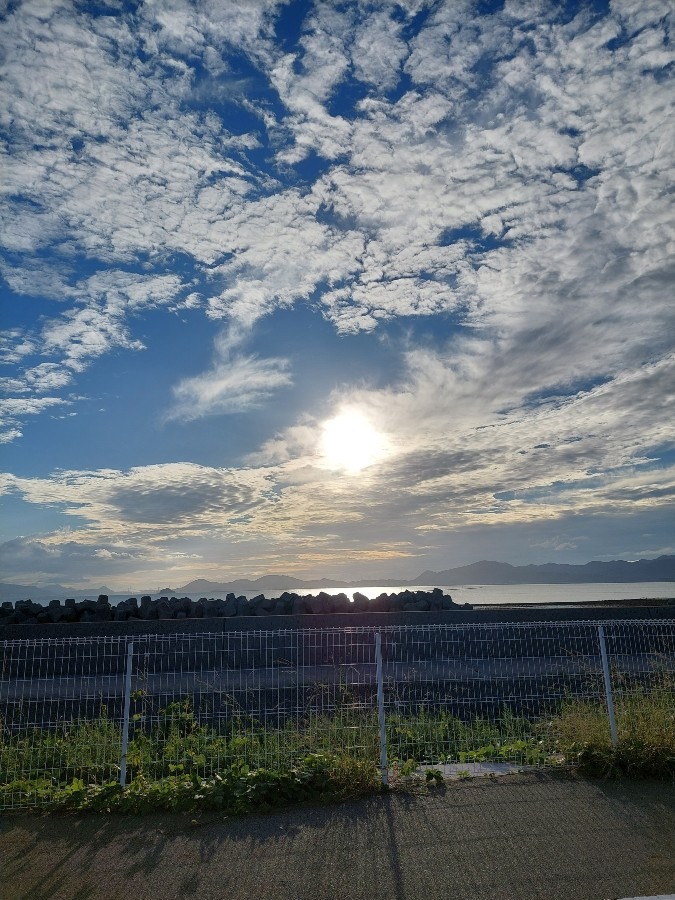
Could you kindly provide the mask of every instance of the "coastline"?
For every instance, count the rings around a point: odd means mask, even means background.
[[[609,599],[571,602],[567,601],[554,601],[539,604],[529,603],[487,604],[481,604],[480,609],[523,609],[546,608],[568,608],[573,607],[588,608],[627,607],[662,607],[675,606],[675,590],[672,597],[650,597],[628,598],[620,600]]]

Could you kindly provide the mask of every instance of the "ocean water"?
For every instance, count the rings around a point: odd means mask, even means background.
[[[326,593],[334,595],[343,592],[350,598],[357,591],[373,599],[382,593],[396,593],[406,590],[430,590],[437,586],[442,588],[445,594],[450,594],[455,602],[475,605],[526,604],[536,605],[598,601],[615,601],[640,598],[675,598],[675,582],[647,582],[643,583],[617,583],[496,585],[424,585],[388,587],[367,585],[361,587],[324,589],[320,588],[290,589],[295,593],[302,595],[317,594],[322,590]],[[129,594],[109,596],[112,605],[128,598]],[[277,597],[284,591],[280,590],[264,592],[266,597]],[[254,591],[243,594],[249,598],[257,596],[261,591]],[[200,595],[186,595],[197,601]],[[224,597],[224,592],[217,592],[214,596]],[[153,593],[151,598],[156,599],[161,594]]]

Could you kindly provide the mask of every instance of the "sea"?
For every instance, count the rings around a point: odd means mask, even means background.
[[[435,587],[440,587],[458,603],[469,603],[476,606],[523,604],[540,606],[637,599],[675,598],[675,582],[647,582],[643,583],[536,584],[504,584],[415,585],[387,586],[369,585],[345,588],[288,588],[291,592],[301,595],[315,595],[322,591],[331,595],[344,593],[351,598],[356,591],[373,599],[383,593],[398,593],[405,590],[431,590]],[[115,605],[133,595],[128,593],[109,596],[110,605]],[[284,589],[264,591],[266,597],[279,597]],[[186,594],[176,591],[175,596],[188,596],[196,601],[205,594]],[[260,590],[242,593],[249,599],[260,594]],[[225,592],[209,593],[209,597],[225,597]],[[167,594],[150,593],[154,600]],[[141,593],[135,595],[140,599]]]

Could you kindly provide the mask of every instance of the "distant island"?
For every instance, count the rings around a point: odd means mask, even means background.
[[[580,565],[549,563],[537,565],[515,566],[502,562],[483,560],[469,565],[438,571],[424,571],[413,579],[370,578],[350,582],[323,578],[307,580],[281,574],[269,574],[256,579],[240,579],[229,582],[219,582],[197,579],[177,588],[164,588],[160,591],[137,591],[137,593],[211,596],[220,593],[243,594],[253,592],[317,589],[355,588],[363,586],[400,587],[421,585],[446,587],[473,584],[489,585],[615,583],[666,582],[675,581],[675,555],[663,555],[655,559],[595,561]],[[15,601],[30,598],[38,601],[60,596],[104,594],[111,595],[119,593],[108,587],[78,591],[74,589],[55,584],[41,586],[0,583],[0,601]]]

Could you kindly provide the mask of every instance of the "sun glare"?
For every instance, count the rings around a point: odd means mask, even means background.
[[[384,457],[387,451],[387,443],[385,437],[375,429],[363,414],[353,409],[341,413],[336,417],[325,422],[322,427],[321,451],[326,465],[332,469],[353,473],[359,472]]]

